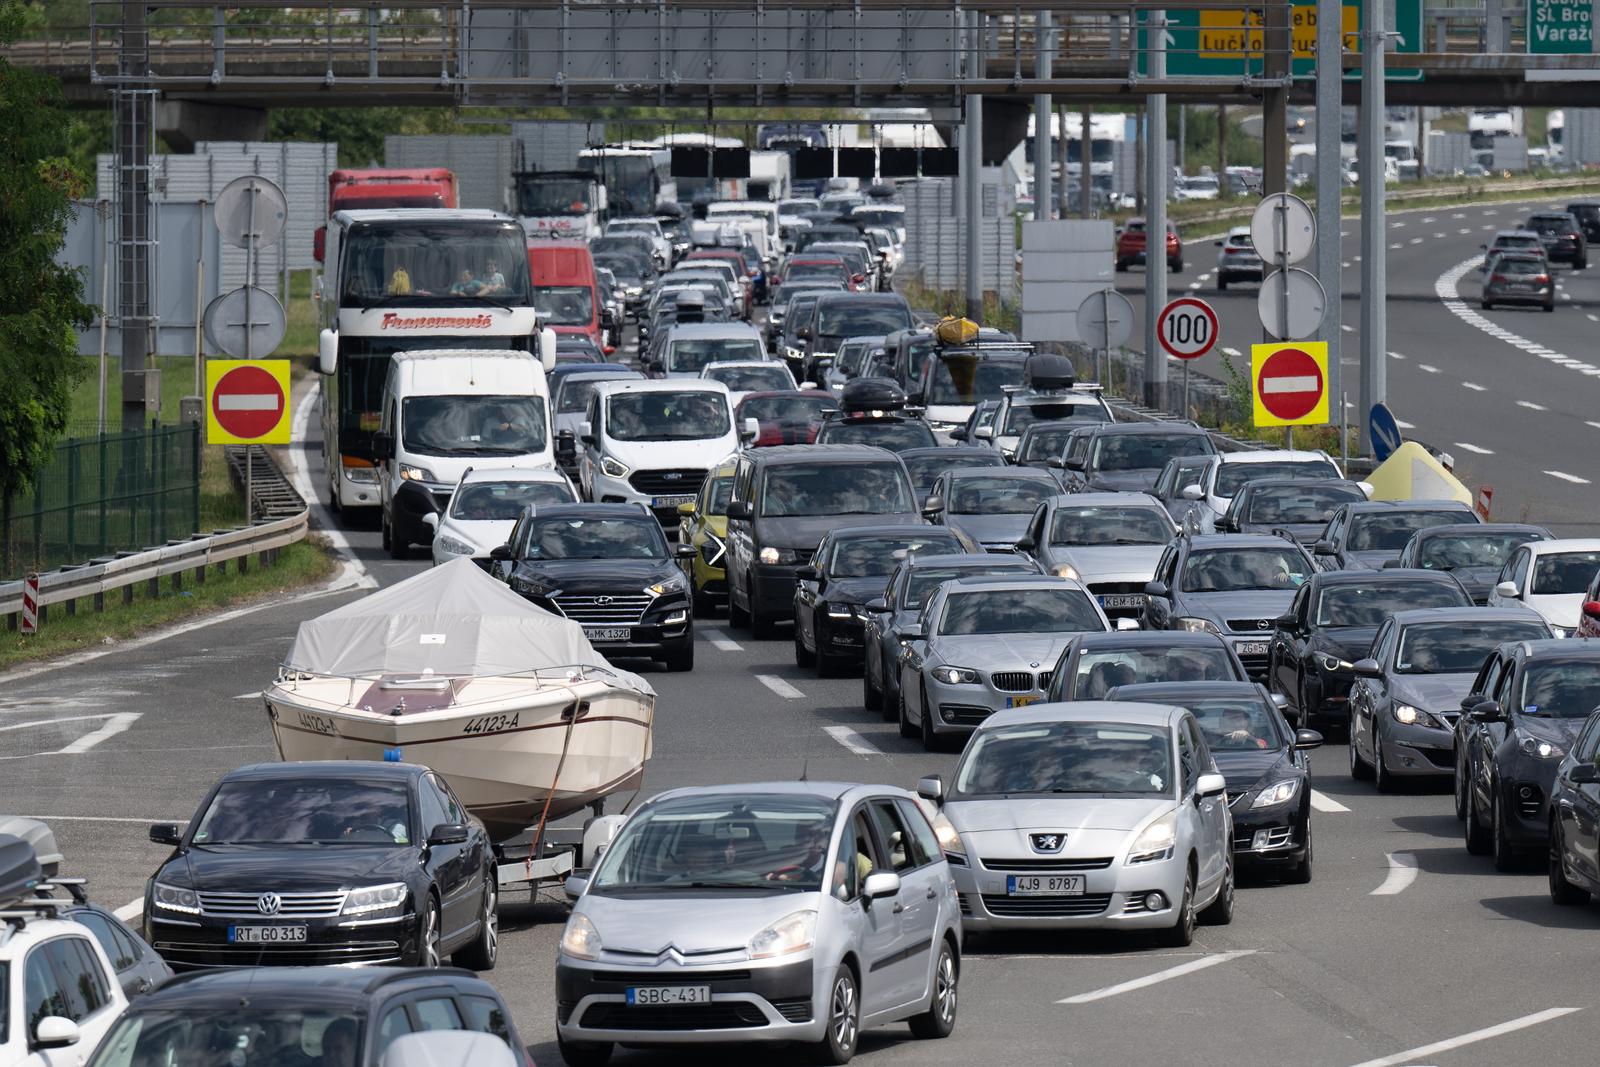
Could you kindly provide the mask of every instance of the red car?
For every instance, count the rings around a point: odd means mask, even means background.
[[[1146,241],[1146,224],[1143,218],[1136,217],[1129,220],[1117,235],[1115,254],[1115,271],[1125,272],[1132,263],[1145,263]],[[1166,240],[1166,253],[1169,269],[1174,272],[1181,272],[1183,268],[1182,243],[1175,229],[1168,225]]]

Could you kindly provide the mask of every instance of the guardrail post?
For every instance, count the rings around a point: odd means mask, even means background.
[[[96,592],[93,596],[93,609],[95,613],[103,613],[105,608],[105,597],[104,592]]]

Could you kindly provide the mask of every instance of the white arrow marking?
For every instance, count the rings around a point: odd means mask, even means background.
[[[126,730],[141,717],[141,713],[122,713],[113,716],[98,729],[79,738],[62,749],[57,750],[58,754],[80,754],[93,748],[108,739]]]

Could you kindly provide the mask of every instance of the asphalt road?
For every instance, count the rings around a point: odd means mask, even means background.
[[[1233,926],[1201,929],[1192,950],[1173,951],[1133,938],[1037,936],[972,941],[967,947],[959,1022],[950,1040],[923,1044],[898,1027],[864,1036],[858,1061],[865,1064],[997,1063],[1480,1064],[1570,1062],[1586,1055],[1600,1035],[1600,989],[1593,976],[1600,907],[1555,909],[1538,868],[1507,876],[1464,852],[1447,785],[1386,797],[1348,778],[1346,749],[1336,744],[1315,755],[1317,872],[1311,885],[1242,884]],[[186,820],[212,780],[241,763],[276,758],[260,699],[299,622],[361,595],[350,589],[307,595],[213,618],[157,641],[116,644],[66,663],[0,676],[0,809],[50,819],[76,874],[87,875],[95,898],[113,906],[136,900],[165,849],[146,842],[147,822]],[[1421,437],[1447,447],[1469,441],[1487,452],[1454,448],[1462,470],[1501,487],[1504,512],[1564,527],[1595,520],[1594,492],[1543,472],[1591,476],[1582,399],[1596,388],[1586,375],[1497,340],[1425,298],[1439,273],[1470,256],[1484,230],[1513,215],[1501,207],[1493,217],[1478,209],[1396,219],[1411,227],[1473,227],[1472,234],[1395,249],[1390,269],[1398,298],[1391,319],[1393,402]],[[697,670],[677,676],[643,665],[660,694],[655,751],[645,793],[685,784],[807,777],[914,784],[923,773],[952,771],[954,755],[927,755],[861,706],[858,679],[819,680],[794,666],[789,640],[756,642],[716,618],[698,620]],[[501,965],[493,974],[539,1064],[556,1064],[552,967],[565,909],[557,891],[504,897]],[[1573,298],[1554,315],[1491,312],[1494,323],[1582,360],[1593,282],[1562,278]],[[356,564],[344,576],[388,585],[428,565],[388,560],[373,523],[342,530]],[[1253,292],[1220,298],[1229,346],[1247,347]],[[704,1063],[804,1063],[798,1052],[739,1049],[692,1059]],[[618,1064],[687,1063],[686,1055],[620,1051]],[[314,443],[296,447],[311,481],[320,476]],[[1205,269],[1196,249],[1179,293]]]

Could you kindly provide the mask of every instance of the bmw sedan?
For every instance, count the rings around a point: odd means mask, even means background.
[[[1108,929],[1152,931],[1168,944],[1189,946],[1198,920],[1223,924],[1232,920],[1234,897],[1233,824],[1225,795],[1227,782],[1217,769],[1193,714],[1182,707],[1143,703],[1081,702],[1003,711],[982,724],[965,750],[947,793],[940,777],[923,778],[918,791],[939,803],[955,834],[944,844],[961,897],[967,932],[1007,929]]]

